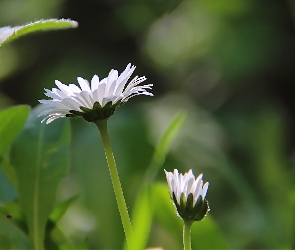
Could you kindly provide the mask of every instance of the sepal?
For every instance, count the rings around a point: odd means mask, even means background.
[[[119,106],[117,105],[112,105],[112,102],[110,101],[103,107],[101,106],[99,102],[95,102],[92,109],[87,108],[82,106],[80,106],[81,111],[72,110],[68,111],[72,114],[68,114],[65,116],[70,117],[83,117],[86,121],[90,122],[94,122],[98,120],[101,120],[106,119],[113,115],[115,111],[116,106]]]
[[[178,216],[182,218],[184,221],[189,222],[199,221],[203,219],[207,214],[210,210],[208,201],[205,198],[203,201],[202,196],[200,196],[198,198],[194,206],[193,194],[191,192],[188,196],[186,200],[185,197],[184,193],[181,194],[179,204],[178,202],[174,193],[173,192],[172,199],[173,201],[177,211]]]

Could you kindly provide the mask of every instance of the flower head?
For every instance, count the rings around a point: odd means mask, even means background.
[[[140,77],[136,76],[127,85],[127,82],[134,71],[136,67],[128,64],[125,70],[119,75],[117,70],[112,69],[107,77],[101,80],[100,81],[98,76],[94,75],[91,81],[91,84],[86,80],[80,77],[77,78],[80,87],[74,84],[66,85],[57,80],[55,82],[58,88],[54,88],[51,90],[45,89],[45,95],[53,99],[47,100],[38,100],[41,104],[46,105],[46,110],[39,114],[39,116],[47,116],[42,121],[47,120],[46,125],[58,118],[65,117],[81,116],[87,121],[92,122],[110,117],[114,112],[117,106],[128,101],[132,97],[138,95],[147,95],[152,96],[154,95],[146,90],[150,89],[154,85],[150,84],[139,86],[137,85],[146,80],[145,76]]]
[[[208,202],[205,198],[208,188],[209,184],[207,181],[203,186],[202,173],[196,179],[191,169],[183,175],[178,173],[178,169],[174,169],[174,172],[167,172],[165,169],[166,177],[170,190],[170,194],[173,201],[175,205],[179,216],[186,221],[198,221],[202,219],[206,215],[209,210],[209,206]]]

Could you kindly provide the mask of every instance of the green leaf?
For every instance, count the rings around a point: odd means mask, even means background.
[[[133,234],[132,241],[128,244],[130,244],[129,249],[139,249],[137,250],[145,249],[153,219],[153,215],[154,211],[153,205],[151,204],[150,189],[149,185],[146,185],[140,193],[136,201],[132,218],[133,224]],[[127,249],[127,246],[125,246],[125,249]]]
[[[17,185],[14,169],[8,164],[7,159],[3,159],[5,154],[9,147],[12,142],[19,133],[23,127],[27,119],[30,110],[28,106],[16,106],[4,110],[0,112],[0,164],[0,168],[6,176],[16,188]]]
[[[171,246],[166,246],[167,249],[171,248],[175,244],[174,248],[181,249],[182,245],[182,232],[183,220],[177,216],[176,209],[170,197],[168,185],[163,183],[156,183],[153,185],[152,196],[153,200],[153,204],[155,204],[155,213],[154,213],[156,221],[165,229],[171,234],[174,239],[174,242],[171,242]],[[164,247],[165,250],[165,246]]]
[[[62,217],[65,213],[71,204],[72,204],[77,201],[78,197],[78,195],[74,195],[76,196],[71,197],[68,199],[59,204],[56,205],[53,210],[51,214],[50,213],[50,218],[53,222],[57,223]]]
[[[165,158],[173,142],[178,134],[180,129],[184,123],[186,118],[186,113],[183,111],[181,111],[176,114],[166,130],[159,140],[155,148],[151,163],[147,171],[146,175],[147,181],[151,183],[157,174],[159,170],[159,169],[163,164],[165,160]]]
[[[47,235],[51,235],[48,237],[46,237],[45,242],[45,249],[58,249],[63,250],[76,249],[80,249],[82,248],[78,247],[69,241],[65,235],[60,229],[57,225],[52,226],[49,224],[56,224],[49,220],[47,226],[49,226],[49,230],[50,230],[51,227],[53,229],[50,231],[47,231]]]
[[[24,226],[25,226],[25,222],[18,219],[16,214],[14,213],[15,211],[15,207],[11,211],[9,208],[9,214],[13,215],[11,219],[7,218],[7,212],[3,211],[3,208],[1,208],[0,213],[0,249],[28,249],[30,248],[28,235],[24,232],[23,227]],[[13,206],[12,204],[8,204],[10,205],[6,207],[12,208]],[[18,205],[15,201],[14,206]],[[24,224],[21,227],[20,224],[20,223]]]
[[[0,112],[0,139],[1,137],[0,144],[0,157],[3,157],[14,138],[16,137],[23,127],[25,123],[29,113],[29,107],[27,106],[16,106],[4,110]]]
[[[12,184],[7,178],[1,170],[0,171],[0,204],[3,203],[10,202],[18,198],[18,196],[15,188]],[[16,181],[15,173],[14,171],[14,176]],[[12,169],[13,171],[13,168]]]
[[[48,30],[64,29],[69,28],[74,28],[78,26],[78,22],[68,19],[49,19],[45,20],[41,20],[29,23],[24,25],[18,26],[13,27],[7,26],[0,28],[0,46],[24,35],[34,32]]]
[[[11,223],[12,223],[16,226],[21,230],[22,234],[26,235],[27,238],[28,236],[28,230],[26,222],[23,214],[20,208],[19,202],[16,200],[14,201],[8,202],[1,206],[0,208],[0,212],[5,215],[5,218],[7,215],[11,215],[12,218],[10,219]]]
[[[154,208],[151,202],[150,189],[150,184],[153,180],[157,174],[160,168],[163,164],[166,156],[171,146],[184,122],[186,116],[185,112],[178,112],[174,117],[160,139],[157,144],[149,167],[145,176],[145,183],[139,192],[134,208],[133,213],[132,219],[133,223],[133,234],[132,241],[130,244],[130,249],[144,249],[147,243],[148,237],[151,227],[153,219]]]
[[[47,221],[45,229],[45,235],[47,236],[45,239],[45,249],[58,249],[60,245],[65,245],[68,247],[65,249],[71,249],[70,246],[71,245],[64,234],[59,228],[57,224],[58,222],[63,216],[66,212],[70,205],[74,203],[78,199],[78,195],[76,195],[60,203],[55,205],[52,212],[51,213],[48,220]]]
[[[21,208],[26,218],[29,230],[30,239],[35,249],[44,249],[43,242],[46,223],[51,212],[55,201],[55,196],[58,183],[67,173],[69,165],[70,128],[68,119],[60,119],[48,125],[39,122],[42,120],[36,116],[42,111],[40,106],[33,110],[24,129],[12,146],[11,151],[11,160],[17,175],[19,200]]]

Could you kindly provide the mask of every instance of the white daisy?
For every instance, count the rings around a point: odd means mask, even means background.
[[[136,67],[129,63],[124,71],[119,76],[117,70],[112,69],[107,77],[101,80],[100,81],[98,76],[94,75],[91,81],[91,84],[86,80],[80,77],[77,78],[80,87],[74,84],[66,85],[57,80],[55,82],[58,88],[54,88],[51,90],[45,89],[45,95],[53,99],[48,100],[38,100],[41,104],[45,105],[46,110],[39,114],[39,116],[47,116],[42,121],[42,122],[46,120],[46,124],[50,123],[56,119],[62,117],[81,116],[88,121],[93,122],[100,119],[105,119],[113,114],[117,106],[128,101],[132,97],[138,95],[147,95],[152,96],[154,95],[146,90],[151,89],[153,84],[138,86],[141,83],[146,80],[145,76],[140,77],[136,76],[127,85],[127,82],[134,71]]]
[[[191,169],[186,173],[184,175],[179,173],[177,169],[174,169],[174,173],[165,171],[166,177],[170,190],[170,195],[173,200],[177,210],[179,216],[186,220],[200,220],[206,215],[209,210],[209,205],[206,199],[205,199],[209,184],[207,181],[203,186],[203,179],[202,181],[203,174],[200,174],[196,179]]]

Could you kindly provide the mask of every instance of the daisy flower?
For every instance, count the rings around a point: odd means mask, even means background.
[[[91,81],[91,85],[86,79],[79,77],[77,79],[79,86],[72,84],[66,85],[57,80],[54,82],[58,88],[54,88],[51,90],[45,88],[45,95],[52,99],[48,100],[43,99],[38,101],[44,106],[44,111],[39,114],[39,116],[46,116],[42,121],[42,122],[46,120],[47,125],[56,119],[64,117],[75,117],[80,116],[90,122],[94,122],[98,120],[105,119],[114,114],[116,107],[128,101],[132,97],[138,95],[144,95],[153,96],[153,94],[147,91],[154,85],[150,84],[140,86],[139,84],[146,80],[145,76],[140,77],[136,76],[128,83],[127,83],[136,68],[129,63],[124,71],[119,75],[117,70],[112,69],[109,73],[108,77],[100,80],[98,76],[94,75]]]
[[[198,221],[202,219],[208,213],[209,209],[209,205],[207,200],[205,199],[209,184],[207,181],[203,186],[202,173],[196,179],[191,169],[186,174],[179,174],[178,170],[174,168],[174,173],[165,171],[166,177],[170,190],[170,194],[178,213],[178,215],[186,221]]]

